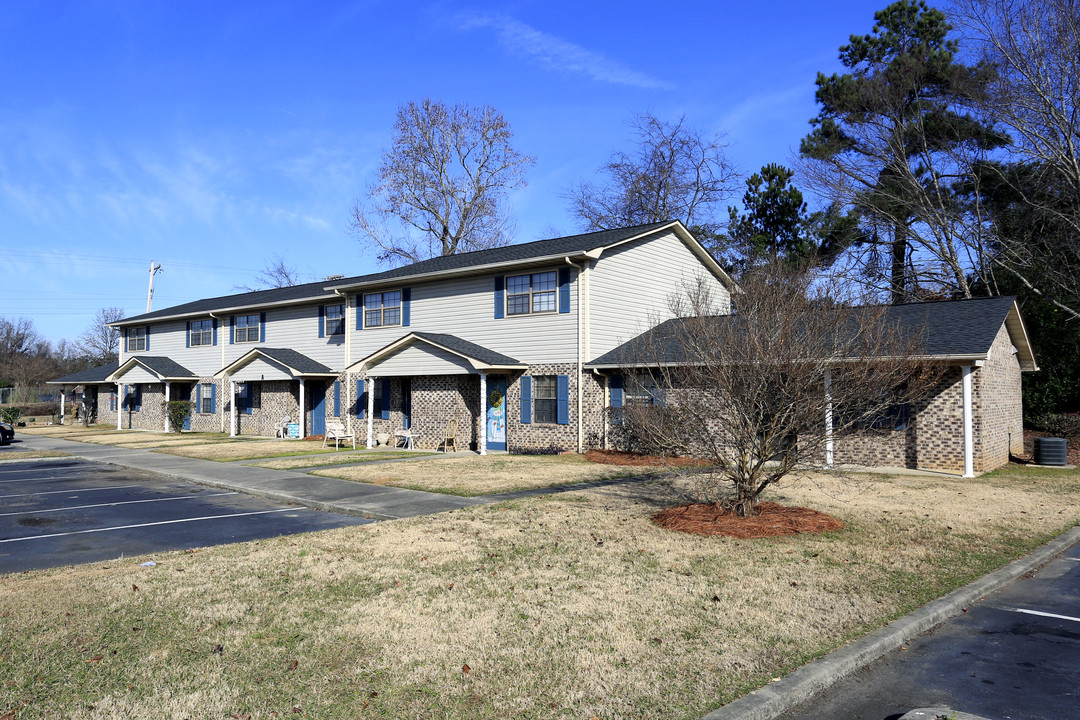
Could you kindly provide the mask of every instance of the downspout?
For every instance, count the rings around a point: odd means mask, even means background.
[[[360,312],[360,307],[355,308],[354,315],[351,320],[349,314],[350,306],[348,300],[348,294],[334,288],[334,293],[342,298],[345,309],[344,315],[345,329],[345,362],[343,368],[342,382],[345,387],[345,397],[348,398],[349,388],[351,384],[345,371],[351,364],[352,329],[355,324],[355,312]],[[347,428],[348,432],[352,433],[353,414],[343,410],[347,418]]]
[[[577,351],[576,375],[577,419],[577,452],[582,454],[584,443],[583,412],[583,363],[584,347],[583,332],[585,325],[582,318],[584,305],[583,289],[585,270],[588,264],[588,260],[583,261],[581,268],[568,257],[563,258],[567,264],[578,270],[577,284],[577,311],[576,315],[577,329],[577,341],[576,345]]]

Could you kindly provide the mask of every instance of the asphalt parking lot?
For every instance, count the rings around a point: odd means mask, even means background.
[[[208,546],[362,524],[371,520],[276,503],[240,493],[206,488],[138,471],[79,460],[61,459],[53,461],[0,464],[0,573],[84,563],[163,551]]]
[[[820,718],[843,718],[847,720],[894,720],[910,709],[939,706],[996,720],[1074,720],[1080,716],[1080,545],[1075,545],[1060,556],[977,603],[944,624],[824,691],[821,695],[780,716],[779,720],[816,720]]]

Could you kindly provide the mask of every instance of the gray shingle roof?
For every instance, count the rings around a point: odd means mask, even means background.
[[[296,371],[301,374],[336,374],[332,369],[295,350],[284,348],[258,348],[258,351]]]
[[[431,342],[480,361],[488,365],[511,366],[526,366],[520,361],[511,357],[491,350],[453,335],[421,332],[411,333],[421,339]]]
[[[136,360],[158,375],[164,378],[189,378],[196,379],[198,376],[170,358],[162,356],[134,356],[125,360],[125,364],[131,360]]]
[[[85,384],[104,383],[106,378],[118,369],[120,363],[116,362],[112,362],[98,367],[88,369],[47,382],[51,384]]]
[[[671,224],[669,221],[631,227],[600,231],[433,258],[382,272],[330,281],[325,280],[291,287],[271,289],[203,299],[124,319],[121,323],[125,325],[167,317],[206,314],[212,311],[304,300],[332,299],[338,297],[327,287],[344,287],[373,283],[501,263],[525,262],[531,259],[555,255],[574,255],[617,243]]]
[[[929,356],[970,356],[985,355],[989,350],[998,332],[1014,305],[1015,298],[1007,296],[950,301],[941,301],[890,306],[886,308],[888,321],[897,323],[906,338],[922,332],[924,353]],[[641,362],[683,362],[687,360],[679,341],[681,319],[671,319],[653,328],[589,362],[585,366],[616,366],[620,364],[633,364],[636,358],[642,358]],[[715,317],[717,323],[739,322],[737,315]]]

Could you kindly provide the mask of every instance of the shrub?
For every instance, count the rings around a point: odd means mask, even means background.
[[[20,417],[21,412],[19,407],[11,406],[13,407],[7,407],[0,410],[0,420],[15,425]]]
[[[189,401],[171,401],[162,403],[162,409],[168,419],[171,432],[180,433],[184,424],[191,416],[193,407],[193,403]]]
[[[1053,435],[1068,438],[1080,438],[1080,413],[1044,413],[1036,416],[1032,419],[1032,425],[1037,429],[1045,431]]]
[[[551,442],[547,447],[528,446],[524,446],[511,449],[511,454],[540,456],[541,455],[557,455],[563,452],[563,448]]]

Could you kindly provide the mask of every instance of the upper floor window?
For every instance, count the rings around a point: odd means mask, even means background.
[[[553,312],[557,310],[556,300],[557,278],[557,271],[550,271],[516,276],[510,276],[506,278],[507,306],[507,315],[515,315]]]
[[[371,327],[401,325],[401,291],[396,290],[377,293],[369,293],[364,295],[364,327]]]
[[[260,316],[257,314],[239,315],[235,317],[234,326],[234,343],[258,342],[260,335]]]
[[[345,334],[345,306],[341,304],[325,306],[325,322],[326,334],[329,336]]]
[[[131,352],[144,351],[146,348],[146,327],[140,327],[138,328],[130,328],[127,332],[126,352]]]
[[[213,320],[204,320],[200,321],[192,321],[190,324],[190,334],[189,343],[191,347],[202,346],[208,346],[213,344]]]

